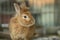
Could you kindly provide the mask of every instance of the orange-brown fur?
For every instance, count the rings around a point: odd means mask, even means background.
[[[15,16],[11,18],[9,25],[9,29],[11,38],[13,40],[19,40],[23,39],[26,40],[30,40],[33,36],[35,32],[35,28],[34,25],[33,25],[29,27],[25,27],[19,24],[19,20],[25,21],[26,20],[21,20],[23,19],[19,16],[16,16],[15,14]],[[32,16],[28,10],[28,14],[26,9],[24,12],[22,9],[23,14],[26,14],[30,17],[31,21],[33,17]],[[29,24],[27,21],[25,22]]]
[[[27,27],[24,27],[22,26],[18,23],[16,18],[13,18],[10,20],[10,25],[9,25],[10,27],[9,28],[10,28],[10,32],[13,32],[12,34],[14,34],[15,37],[18,34],[20,35],[19,32],[21,31],[21,35],[23,33],[26,35],[27,38],[29,38],[32,37],[35,31],[35,28],[34,25],[28,28]],[[11,38],[15,40],[14,37],[12,36],[13,38]],[[19,39],[19,37],[16,38]],[[13,31],[14,31],[14,32]]]

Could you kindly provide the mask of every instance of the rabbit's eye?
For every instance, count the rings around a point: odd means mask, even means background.
[[[28,15],[23,14],[23,16],[22,14],[23,19],[28,19]]]
[[[27,18],[27,16],[24,16],[24,18]]]

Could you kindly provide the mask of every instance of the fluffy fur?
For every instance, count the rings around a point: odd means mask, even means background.
[[[35,26],[34,28],[35,20],[31,14],[29,10],[27,10],[27,6],[26,8],[25,4],[21,5],[23,4],[19,5],[15,3],[14,2],[15,12],[16,10],[16,15],[15,16],[11,18],[9,25],[9,29],[11,38],[13,40],[22,40],[22,39],[26,40],[30,40],[33,36],[35,32]],[[23,19],[24,15],[29,17],[25,19],[24,17]]]

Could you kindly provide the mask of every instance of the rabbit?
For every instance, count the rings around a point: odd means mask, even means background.
[[[35,20],[31,13],[32,12],[30,12],[28,7],[25,7],[27,6],[23,3],[20,5],[19,5],[16,3],[14,3],[15,12],[16,14],[10,19],[9,26],[10,35],[12,40],[32,40],[30,39],[34,36],[35,30]]]

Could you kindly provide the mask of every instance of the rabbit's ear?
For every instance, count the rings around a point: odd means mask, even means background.
[[[20,8],[18,4],[14,3],[14,7],[16,12],[20,14]]]
[[[21,3],[20,7],[22,8],[26,7],[26,4],[25,3]]]
[[[30,9],[26,6],[25,2],[21,4],[20,7],[22,9]]]

